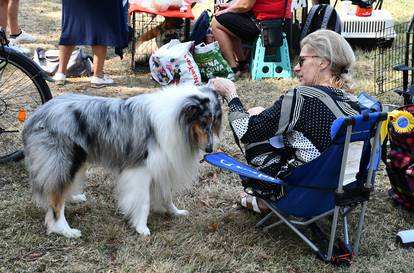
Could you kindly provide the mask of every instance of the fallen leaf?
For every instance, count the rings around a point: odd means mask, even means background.
[[[213,232],[214,232],[218,231],[219,227],[219,224],[217,223],[212,223],[208,225],[208,229]]]
[[[213,173],[212,178],[212,183],[218,184],[219,183],[219,179],[218,178],[217,173]]]
[[[29,261],[33,261],[43,256],[46,253],[38,252],[33,252],[28,255],[28,259]]]

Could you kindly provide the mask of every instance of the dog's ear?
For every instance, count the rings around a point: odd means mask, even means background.
[[[200,102],[199,98],[194,96],[189,98],[188,99],[184,108],[183,108],[181,116],[185,122],[189,124],[192,123],[199,118],[201,113],[202,113],[202,106]]]
[[[202,110],[200,104],[191,104],[186,107],[184,111],[185,115],[189,121],[193,121],[199,117]]]
[[[205,110],[208,107],[210,100],[209,98],[205,97],[191,96],[193,97],[188,98],[187,104],[184,108],[184,114],[187,118],[188,121],[193,121],[198,118],[200,117],[200,116]]]

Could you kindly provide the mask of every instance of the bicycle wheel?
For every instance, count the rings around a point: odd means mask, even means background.
[[[24,122],[37,107],[52,98],[50,90],[42,75],[42,71],[34,64],[32,60],[19,53],[7,48],[3,51],[0,47],[0,163],[11,161],[17,161],[23,158],[23,146],[21,133]]]

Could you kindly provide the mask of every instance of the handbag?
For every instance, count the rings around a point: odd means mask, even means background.
[[[80,48],[73,51],[68,62],[66,76],[71,77],[91,76],[92,72],[92,64],[91,57],[84,52],[83,48]],[[50,75],[54,75],[58,69],[59,63],[59,50],[46,50],[42,48],[37,48],[34,53],[34,57],[33,58],[34,62],[38,64],[42,69]]]
[[[262,44],[266,47],[281,47],[283,44],[283,35],[284,19],[271,19],[267,20],[264,20],[259,22],[261,33]]]
[[[261,31],[261,35],[262,43],[264,47],[281,47],[283,44],[283,36],[286,20],[286,12],[287,8],[288,0],[285,0],[284,10],[284,14],[282,19],[278,18],[279,19],[273,19],[263,20],[258,22],[258,27]]]

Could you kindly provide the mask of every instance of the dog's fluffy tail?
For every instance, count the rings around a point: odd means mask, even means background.
[[[34,202],[39,206],[45,208],[50,204],[50,196],[57,194],[63,196],[69,190],[74,177],[85,161],[86,157],[85,151],[79,146],[69,140],[62,137],[51,137],[50,133],[45,130],[31,130],[26,127],[23,135],[24,141],[25,163],[29,174],[29,178],[31,182],[33,198]]]

